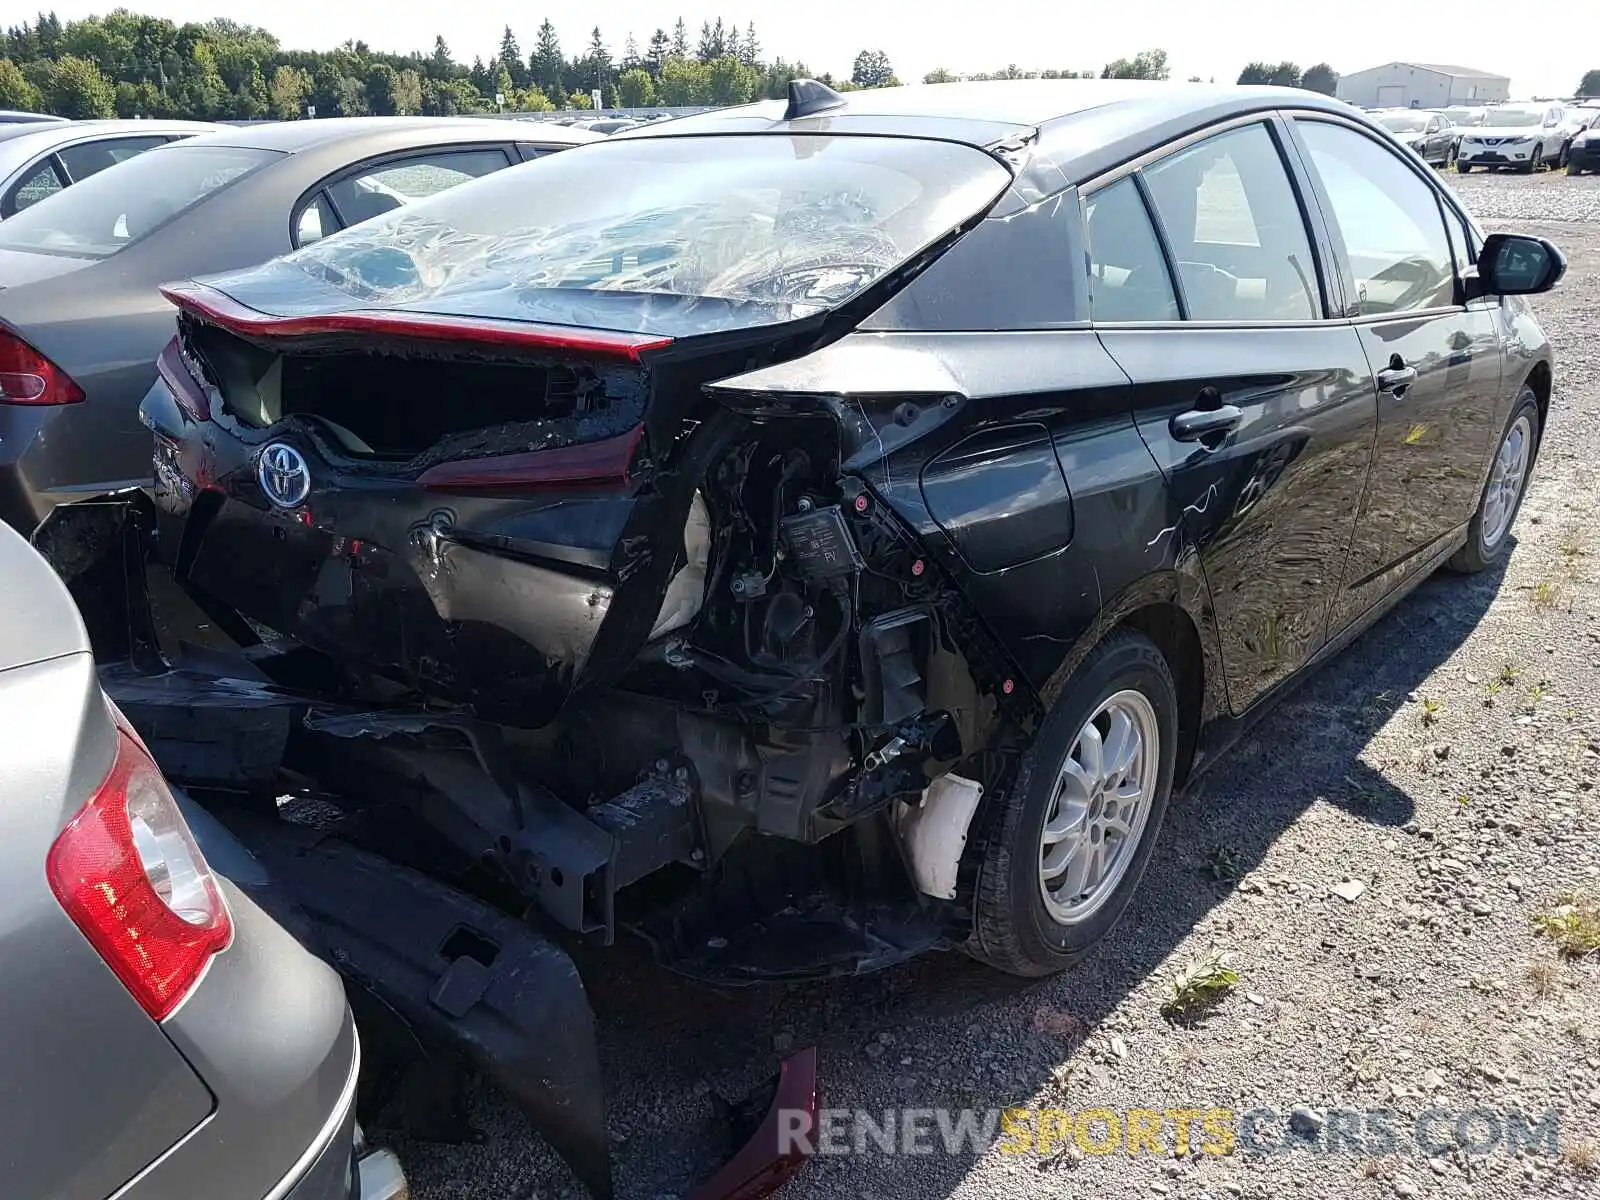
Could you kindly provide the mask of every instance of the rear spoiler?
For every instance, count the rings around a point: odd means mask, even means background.
[[[428,340],[622,358],[638,363],[643,353],[671,345],[671,337],[608,330],[383,309],[344,311],[296,316],[275,315],[251,308],[216,288],[193,281],[163,285],[160,293],[182,311],[245,338],[292,339],[347,335],[398,336]]]

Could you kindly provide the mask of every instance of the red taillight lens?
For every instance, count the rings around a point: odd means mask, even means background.
[[[43,406],[77,403],[86,399],[83,391],[67,374],[11,330],[0,328],[0,404]]]
[[[209,421],[209,401],[205,390],[184,358],[179,337],[175,335],[163,349],[157,361],[158,374],[173,395],[175,400],[186,413],[198,421]]]
[[[417,478],[420,485],[431,490],[456,491],[522,490],[561,487],[597,487],[626,485],[632,462],[643,433],[642,424],[621,435],[599,441],[541,451],[445,463],[430,468]]]
[[[232,935],[231,918],[218,887],[158,768],[131,733],[119,727],[116,757],[107,779],[56,839],[46,860],[46,874],[53,893],[76,925],[144,1009],[157,1021],[169,1016],[197,982],[210,958],[227,947]]]

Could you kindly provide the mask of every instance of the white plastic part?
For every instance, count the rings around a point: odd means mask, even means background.
[[[684,532],[686,562],[670,582],[650,638],[655,639],[689,624],[700,612],[706,584],[711,538],[709,515],[703,497],[697,491],[693,497]]]
[[[924,791],[920,807],[901,807],[897,829],[911,864],[916,885],[922,893],[938,898],[952,899],[956,896],[958,867],[966,843],[968,828],[983,793],[983,785],[952,773],[933,780]]]

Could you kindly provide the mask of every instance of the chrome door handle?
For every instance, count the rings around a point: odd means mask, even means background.
[[[1379,390],[1386,393],[1399,394],[1416,381],[1418,372],[1414,366],[1393,366],[1378,372],[1376,377]]]
[[[1188,410],[1171,417],[1170,434],[1177,441],[1194,441],[1233,430],[1242,420],[1243,414],[1241,409],[1235,405],[1224,404],[1213,408]]]

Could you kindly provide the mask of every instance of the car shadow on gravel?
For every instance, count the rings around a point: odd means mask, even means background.
[[[668,975],[636,943],[576,954],[598,1016],[619,1197],[680,1197],[720,1154],[711,1095],[740,1096],[763,1083],[784,1051],[813,1043],[820,1048],[822,1104],[881,1112],[896,1106],[997,1108],[1026,1101],[1050,1087],[1052,1073],[1115,1007],[1159,973],[1162,989],[1175,966],[1164,961],[1313,805],[1333,804],[1370,823],[1397,829],[1412,819],[1413,802],[1361,756],[1374,735],[1466,638],[1488,608],[1502,580],[1499,567],[1475,577],[1437,575],[1266,716],[1220,763],[1177,800],[1135,902],[1111,936],[1076,968],[1049,980],[1025,981],[1003,976],[956,953],[935,955],[872,976],[740,991],[718,990]],[[498,1097],[486,1092],[475,1115],[489,1136],[486,1146],[442,1155],[417,1145],[408,1158],[420,1199],[581,1195],[563,1168]],[[786,1194],[808,1196],[947,1195],[971,1169],[971,1156],[882,1156],[816,1159]],[[1339,879],[1312,882],[1319,895]],[[1429,739],[1419,722],[1418,752]]]

